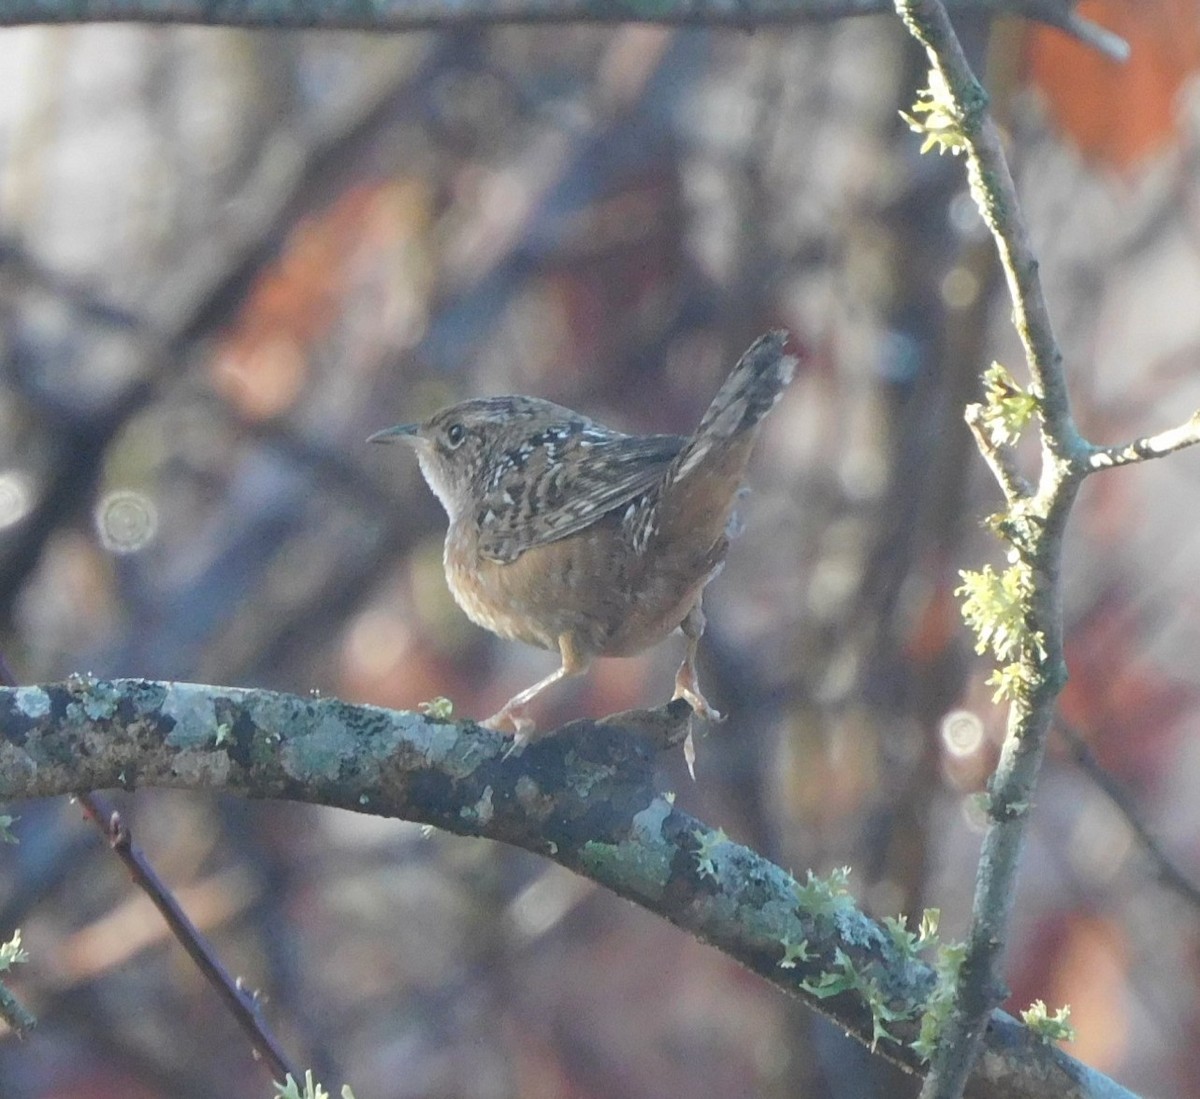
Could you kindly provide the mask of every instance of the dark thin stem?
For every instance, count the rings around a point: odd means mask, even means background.
[[[1056,724],[1078,765],[1107,797],[1125,820],[1156,868],[1158,878],[1163,884],[1200,910],[1200,887],[1189,879],[1174,863],[1164,850],[1160,842],[1143,820],[1129,793],[1119,781],[1102,766],[1081,734],[1060,719]]]
[[[269,1067],[273,1078],[282,1081],[289,1074],[299,1081],[300,1071],[291,1064],[277,1039],[261,1016],[255,998],[243,989],[224,967],[209,942],[189,918],[141,850],[133,844],[130,832],[115,807],[99,793],[86,792],[76,795],[87,816],[104,833],[112,849],[126,866],[135,884],[144,891],[162,915],[170,930],[221,998],[248,1037],[252,1046]],[[17,687],[16,677],[0,652],[0,682],[7,687]]]
[[[161,914],[172,933],[220,997],[249,1040],[253,1048],[270,1069],[273,1079],[283,1081],[288,1074],[297,1080],[303,1078],[297,1067],[292,1065],[278,1040],[262,1017],[256,999],[229,973],[204,935],[188,917],[170,890],[158,875],[141,849],[133,844],[131,834],[114,805],[101,794],[93,792],[76,795],[87,816],[105,835],[111,848],[126,867],[133,881],[149,898]]]
[[[208,0],[173,0],[169,3],[129,0],[8,0],[0,6],[0,25],[97,22],[184,23],[248,27],[354,29],[395,32],[480,25],[580,23],[605,24],[638,22],[673,25],[723,26],[744,29],[890,12],[890,0],[661,0],[652,4],[598,3],[593,0],[461,0],[451,5],[442,0],[379,0],[367,6],[358,0],[325,0],[320,4],[290,0],[243,0],[235,5]],[[954,10],[1022,16],[1055,27],[1114,60],[1123,62],[1129,55],[1129,45],[1113,33],[1077,15],[1074,0],[948,0]]]

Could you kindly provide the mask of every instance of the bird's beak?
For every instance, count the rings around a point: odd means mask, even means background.
[[[412,441],[419,437],[420,424],[403,424],[381,430],[368,437],[367,442],[372,443],[392,443],[398,441]]]

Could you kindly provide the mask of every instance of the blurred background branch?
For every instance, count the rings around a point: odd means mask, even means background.
[[[1057,727],[1077,764],[1110,800],[1136,836],[1144,854],[1154,866],[1156,876],[1165,887],[1178,894],[1200,912],[1200,887],[1184,874],[1164,849],[1160,840],[1148,827],[1126,788],[1105,771],[1088,745],[1087,739],[1078,731],[1060,721]]]
[[[889,0],[672,0],[647,6],[599,4],[589,0],[472,0],[468,3],[447,4],[436,0],[389,0],[366,8],[355,0],[326,0],[318,5],[307,3],[282,4],[271,0],[254,0],[234,6],[214,4],[209,0],[177,0],[169,6],[151,3],[140,5],[121,0],[5,0],[0,6],[0,25],[105,22],[174,23],[252,28],[356,29],[374,31],[407,31],[496,24],[599,23],[724,26],[743,29],[889,13],[893,9]],[[1123,39],[1074,11],[1078,0],[946,0],[951,12],[985,12],[995,15],[1017,15],[1055,26],[1114,60],[1126,60],[1129,46]]]

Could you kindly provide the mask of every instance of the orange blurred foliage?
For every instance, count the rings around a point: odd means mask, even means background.
[[[1011,976],[1012,992],[1005,1008],[1015,1014],[1040,998],[1052,1012],[1065,1004],[1070,1006],[1070,1021],[1076,1032],[1076,1040],[1064,1046],[1071,1054],[1103,1072],[1111,1072],[1120,1062],[1129,1044],[1131,993],[1129,982],[1132,962],[1127,934],[1118,921],[1099,914],[1078,912],[1065,908],[1047,913],[1032,930],[1031,941]]]
[[[1121,1064],[1130,1035],[1128,974],[1131,961],[1125,931],[1117,921],[1097,915],[1072,915],[1067,921],[1062,943],[1052,964],[1051,986],[1046,1003],[1052,1008],[1069,1003],[1077,1038],[1069,1047],[1072,1054],[1102,1071],[1111,1072]]]
[[[1194,708],[1197,701],[1189,685],[1169,676],[1137,651],[1146,642],[1136,617],[1122,597],[1114,597],[1073,627],[1065,645],[1070,677],[1060,699],[1059,710],[1065,720],[1084,735],[1103,766],[1123,779],[1141,783],[1157,783],[1169,767],[1180,718]]]
[[[372,227],[376,198],[383,185],[375,184],[349,188],[329,207],[301,221],[290,234],[276,263],[266,271],[251,291],[235,326],[225,336],[211,366],[215,388],[241,415],[254,420],[267,419],[287,411],[301,391],[309,373],[308,349],[327,333],[343,312],[344,273],[347,261],[361,235]]]
[[[1056,30],[1039,25],[1029,30],[1027,60],[1030,80],[1043,91],[1056,124],[1090,160],[1126,172],[1171,143],[1176,129],[1177,97],[1182,85],[1200,66],[1200,8],[1194,0],[1083,0],[1078,7],[1079,14],[1123,36],[1132,48],[1131,58],[1124,64],[1114,62]]]

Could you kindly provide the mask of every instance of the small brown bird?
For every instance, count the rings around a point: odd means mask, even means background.
[[[393,427],[370,436],[369,442],[405,442],[415,447],[422,474],[450,517],[443,558],[447,581],[454,598],[473,622],[499,635],[560,653],[558,670],[512,698],[485,725],[514,733],[518,746],[530,740],[535,728],[527,713],[530,702],[553,682],[585,673],[594,657],[634,655],[681,628],[688,645],[675,682],[675,697],[686,699],[695,713],[709,720],[721,720],[699,690],[694,659],[706,623],[701,607],[703,588],[719,573],[727,553],[734,508],[759,426],[793,376],[796,359],[784,352],[786,333],[774,332],[759,338],[743,355],[715,397],[694,434],[637,436],[619,433],[566,408],[533,397],[507,396],[468,400],[438,412],[422,423]]]

